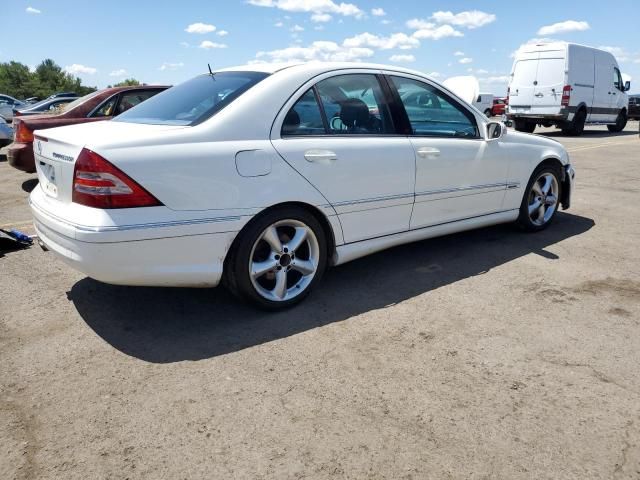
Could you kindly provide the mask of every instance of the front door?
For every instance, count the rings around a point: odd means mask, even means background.
[[[414,198],[415,166],[414,150],[406,137],[396,135],[385,92],[377,75],[369,73],[350,73],[326,77],[304,92],[287,111],[279,130],[274,129],[272,143],[282,157],[320,192],[334,208],[342,225],[345,242],[348,243],[408,230]]]
[[[497,212],[501,210],[506,188],[508,162],[500,142],[486,142],[479,130],[479,123],[472,111],[445,92],[434,86],[417,79],[401,76],[390,76],[390,84],[397,92],[406,113],[406,119],[410,125],[410,139],[416,154],[416,181],[415,190],[416,198],[410,225],[412,229],[450,222]]]

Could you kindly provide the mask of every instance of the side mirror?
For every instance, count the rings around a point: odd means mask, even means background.
[[[624,84],[624,91],[629,91],[631,87],[630,86],[630,81],[626,81]]]
[[[505,126],[500,122],[490,122],[486,124],[487,132],[487,138],[486,136],[487,141],[493,141],[501,138],[506,130]]]

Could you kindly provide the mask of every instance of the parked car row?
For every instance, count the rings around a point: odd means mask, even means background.
[[[94,92],[75,100],[68,97],[57,97],[40,102],[43,109],[46,104],[59,106],[64,104],[64,108],[61,113],[53,115],[40,114],[36,111],[31,114],[22,113],[14,118],[13,125],[15,132],[15,141],[9,146],[7,154],[8,162],[17,169],[32,173],[36,171],[33,150],[34,131],[63,126],[111,119],[115,115],[122,113],[169,87],[166,86],[130,86],[109,88]]]

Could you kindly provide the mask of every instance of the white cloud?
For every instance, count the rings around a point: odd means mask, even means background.
[[[476,10],[471,11],[465,11],[455,14],[450,11],[438,11],[433,13],[431,19],[438,23],[447,24],[473,29],[478,28],[493,22],[496,20],[496,15]]]
[[[185,31],[188,33],[204,34],[212,32],[216,30],[216,28],[214,25],[199,22],[188,25]]]
[[[109,73],[109,76],[114,77],[122,77],[127,75],[129,73],[124,69],[117,69],[119,70],[115,70]]]
[[[222,49],[227,48],[227,45],[225,44],[218,43],[207,40],[203,41],[202,41],[198,48],[207,49]]]
[[[41,12],[41,10],[34,8],[30,6],[28,6],[25,11],[30,14],[40,14]]]
[[[400,54],[396,54],[398,55],[393,55],[388,59],[393,62],[398,62],[407,63],[414,62],[416,59],[414,55]]]
[[[84,74],[92,75],[96,73],[98,69],[91,67],[86,66],[79,64],[72,64],[72,65],[64,67],[64,71],[73,75]]]
[[[560,33],[564,33],[576,31],[584,31],[590,29],[590,25],[585,21],[567,20],[567,21],[555,23],[555,24],[544,26],[539,29],[537,33],[539,35],[554,35]]]
[[[452,55],[457,56],[463,56],[465,55],[464,52],[460,51],[457,51]]]
[[[313,61],[356,61],[373,56],[374,52],[372,49],[368,48],[342,46],[334,42],[328,41],[316,41],[306,47],[291,47],[269,51],[261,51],[256,54],[257,61],[280,63],[289,63]]]
[[[417,39],[425,39],[438,40],[449,37],[461,37],[465,35],[461,32],[448,25],[443,25],[437,26],[432,23],[420,23],[419,29],[414,32],[412,36]],[[409,24],[410,23],[415,21],[413,19],[406,23],[412,28]],[[418,23],[414,23],[414,25],[418,25]],[[418,20],[417,22],[422,22]]]
[[[457,61],[461,64],[468,64],[473,62],[473,59],[468,57],[464,57],[460,59]]]
[[[374,16],[385,16],[386,14],[386,13],[383,8],[374,8],[371,10],[371,14]]]
[[[221,36],[226,36],[230,33],[229,32],[225,30],[221,30],[217,32],[216,31],[216,35]]]
[[[304,28],[299,25],[295,24],[290,30],[290,31],[295,32],[299,32],[304,31]]]
[[[476,72],[479,75],[485,75],[489,73],[490,72],[484,69],[477,69]]]
[[[510,81],[510,76],[506,75],[502,75],[500,76],[499,76],[482,77],[478,79],[480,83],[485,84],[506,84]]]
[[[342,42],[345,47],[369,47],[384,50],[399,48],[405,50],[419,47],[421,43],[417,39],[409,36],[403,33],[395,33],[387,37],[382,37],[366,32],[346,39]]]
[[[311,16],[311,21],[314,22],[329,22],[332,18],[333,17],[329,14],[325,13],[316,13]]]
[[[283,22],[280,21],[280,22],[275,23],[274,26],[279,28],[284,26]]]
[[[176,70],[183,67],[184,65],[185,64],[181,62],[175,63],[164,62],[159,68],[160,71],[172,70]]]
[[[332,0],[248,0],[248,3],[255,6],[274,8],[290,12],[323,13],[337,14],[347,16],[354,16],[358,18],[363,16],[364,12],[354,4],[346,3],[337,4]]]

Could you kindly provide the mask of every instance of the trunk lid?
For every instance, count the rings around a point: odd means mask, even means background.
[[[34,156],[39,185],[52,203],[59,202],[65,204],[71,203],[73,190],[73,179],[75,163],[82,149],[86,147],[99,153],[101,146],[105,146],[119,143],[140,142],[161,135],[169,130],[183,129],[183,126],[175,126],[134,124],[119,122],[104,121],[40,130],[36,130],[33,144]]]

